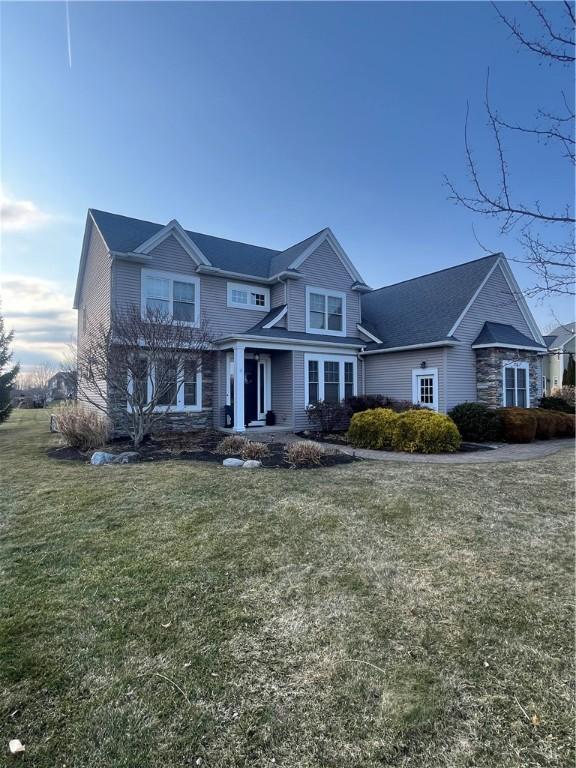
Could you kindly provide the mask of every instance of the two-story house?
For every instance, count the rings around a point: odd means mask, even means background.
[[[545,350],[544,342],[502,253],[374,291],[368,287],[330,229],[325,229],[284,250],[265,248],[184,230],[176,220],[163,225],[90,209],[87,218],[74,306],[78,309],[78,345],[92,327],[109,323],[113,314],[134,307],[159,309],[193,326],[204,320],[212,330],[214,362],[210,372],[200,371],[169,410],[181,429],[210,425],[242,431],[263,426],[271,411],[277,427],[292,430],[307,427],[306,406],[318,400],[341,400],[359,393],[382,394],[418,402],[442,411],[466,400],[478,400],[491,405],[534,405],[541,388],[540,356]]]

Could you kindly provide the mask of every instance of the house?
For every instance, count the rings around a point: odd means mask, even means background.
[[[548,354],[543,358],[542,389],[545,394],[550,394],[552,389],[562,386],[565,372],[568,368],[570,361],[576,354],[576,323],[570,323],[558,326],[543,337],[548,348]]]
[[[51,377],[48,381],[46,389],[46,402],[69,400],[76,398],[76,374],[72,371],[59,371]]]
[[[460,402],[477,400],[490,405],[534,405],[541,389],[541,356],[547,348],[503,254],[497,254],[373,291],[366,283],[330,229],[325,229],[281,251],[184,230],[176,220],[163,225],[91,209],[87,217],[74,305],[78,312],[78,342],[80,347],[91,327],[109,323],[113,314],[135,306],[160,308],[194,326],[204,319],[213,330],[214,364],[209,371],[198,371],[186,391],[171,408],[164,425],[192,428],[210,425],[242,431],[274,421],[277,428],[302,429],[308,425],[306,406],[318,400],[340,400],[359,393],[389,395],[445,411]]]

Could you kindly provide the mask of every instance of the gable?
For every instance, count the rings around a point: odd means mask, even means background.
[[[285,268],[294,270],[303,271],[303,266],[312,255],[318,251],[318,249],[326,243],[331,250],[334,263],[338,260],[352,280],[352,283],[357,283],[366,286],[361,276],[358,272],[331,230],[327,228],[321,231],[316,238],[310,238],[302,243],[300,246],[311,241],[309,245],[303,249],[298,246],[298,256]],[[288,249],[287,253],[293,249]]]
[[[453,335],[460,341],[471,344],[479,334],[483,327],[485,322],[491,322],[510,325],[532,340],[539,341],[520,306],[518,299],[512,291],[503,269],[502,262],[498,262],[459,322],[454,326]]]
[[[340,290],[348,290],[355,282],[328,241],[324,240],[306,259],[299,268],[299,272],[304,276],[304,280],[307,284],[325,288]]]

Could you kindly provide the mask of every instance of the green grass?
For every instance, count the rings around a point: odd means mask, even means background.
[[[178,462],[100,468],[48,459],[44,450],[58,439],[47,434],[47,413],[17,412],[0,430],[1,595],[0,608],[1,762],[48,768],[285,766],[291,768],[417,768],[573,766],[573,464],[570,449],[543,460],[499,465],[437,465],[369,462],[313,471],[232,471],[213,464]],[[22,759],[8,757],[8,739],[20,738],[27,750]]]

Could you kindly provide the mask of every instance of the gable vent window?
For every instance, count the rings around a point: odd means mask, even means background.
[[[142,270],[142,310],[143,316],[150,312],[156,313],[183,323],[195,324],[198,320],[199,314],[199,279],[180,275],[173,275],[166,273],[155,273],[148,270]]]
[[[234,283],[228,283],[227,300],[228,306],[233,307],[238,307],[246,309],[269,310],[270,306],[270,298],[269,289],[264,287],[238,284]]]
[[[344,293],[316,288],[307,288],[307,313],[306,324],[308,332],[335,335],[345,335],[345,314],[346,298]]]
[[[504,365],[503,376],[503,398],[505,407],[519,407],[524,408],[529,407],[529,390],[528,386],[529,378],[528,363],[509,363]]]

